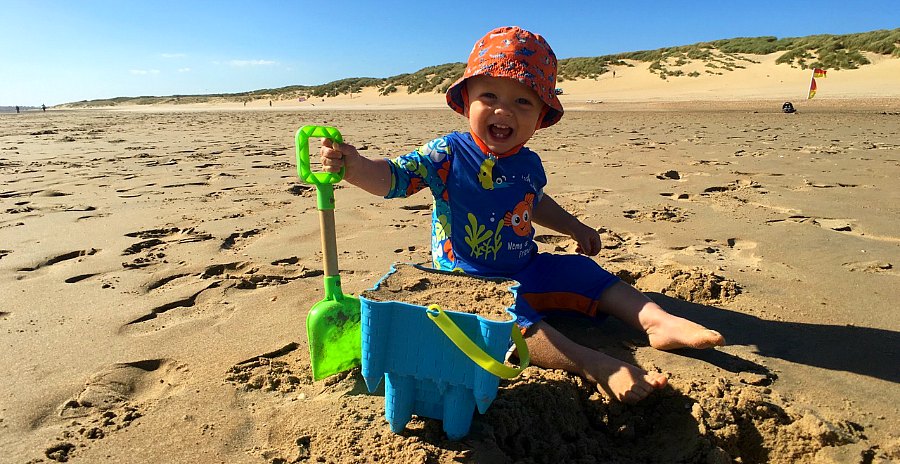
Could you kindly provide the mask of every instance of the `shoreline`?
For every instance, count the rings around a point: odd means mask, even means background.
[[[827,98],[783,100],[770,98],[766,99],[745,99],[727,100],[723,99],[701,100],[677,99],[598,101],[578,101],[562,99],[565,112],[626,112],[630,111],[651,112],[689,111],[693,112],[746,111],[781,113],[781,105],[787,101],[791,101],[798,112],[886,112],[890,114],[900,111],[900,97],[887,96],[883,97],[867,97]],[[449,109],[439,97],[432,103],[371,103],[355,104],[347,102],[324,103],[316,106],[295,104],[276,104],[272,106],[255,106],[245,107],[239,104],[215,103],[187,104],[161,104],[139,105],[133,104],[79,108],[60,108],[48,109],[48,113],[106,111],[161,113],[182,112],[298,112],[333,111],[433,111]],[[41,114],[38,110],[21,114]]]

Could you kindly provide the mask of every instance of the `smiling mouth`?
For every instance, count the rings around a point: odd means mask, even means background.
[[[505,125],[491,124],[489,127],[489,132],[492,138],[499,140],[506,140],[510,138],[513,133],[513,129],[510,127]]]

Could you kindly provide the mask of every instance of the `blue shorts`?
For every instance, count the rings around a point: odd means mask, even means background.
[[[514,311],[517,317],[516,323],[524,329],[550,315],[578,315],[601,321],[606,317],[605,313],[598,313],[599,299],[602,293],[621,279],[607,271],[589,257],[583,255],[567,254],[539,253],[525,269],[508,277],[519,282]]]

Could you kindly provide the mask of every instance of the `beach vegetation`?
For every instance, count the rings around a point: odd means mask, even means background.
[[[385,85],[390,86],[406,86],[409,94],[417,93],[436,92],[446,91],[446,88],[462,76],[465,70],[465,64],[460,62],[427,67],[413,73],[409,73],[391,77],[385,79]]]
[[[387,85],[384,85],[378,88],[379,92],[379,95],[386,96],[391,94],[397,92],[397,87],[391,84]]]

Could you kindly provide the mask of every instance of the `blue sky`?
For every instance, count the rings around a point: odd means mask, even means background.
[[[0,0],[0,105],[37,105],[122,96],[227,93],[295,85],[316,85],[347,77],[386,77],[417,70],[427,66],[465,60],[472,44],[492,27],[517,24],[545,36],[560,58],[593,56],[687,44],[724,38],[765,36],[794,37],[815,34],[842,34],[900,27],[896,0],[820,1],[616,1],[441,1],[327,1],[73,0]]]

